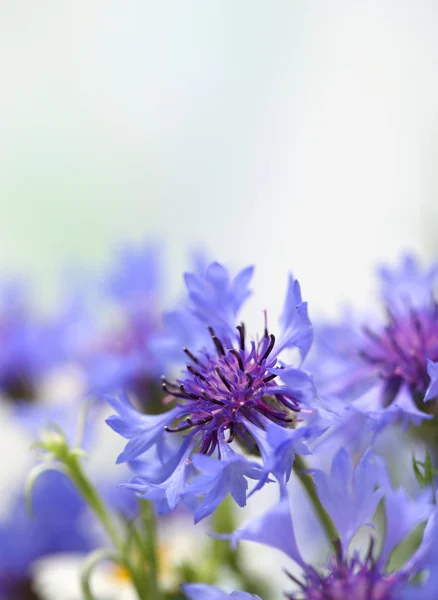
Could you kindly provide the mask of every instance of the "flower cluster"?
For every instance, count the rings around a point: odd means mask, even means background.
[[[284,594],[290,600],[345,600],[352,598],[371,600],[388,600],[424,598],[435,588],[433,576],[423,586],[414,580],[430,568],[432,554],[437,552],[432,548],[436,527],[436,508],[432,501],[431,489],[421,493],[412,500],[403,489],[393,489],[388,480],[386,469],[379,458],[368,451],[354,469],[347,451],[341,450],[334,457],[330,475],[321,470],[311,470],[322,503],[336,526],[340,538],[333,540],[333,550],[329,553],[326,565],[316,568],[308,563],[300,552],[293,522],[293,513],[287,496],[262,516],[251,521],[236,531],[232,536],[233,544],[245,539],[279,549],[298,566],[298,574],[287,573],[295,590]],[[390,568],[390,557],[408,535],[418,526],[426,524],[422,541],[414,553],[397,569]],[[378,550],[374,531],[368,534],[368,541],[361,547],[354,543],[355,535],[361,528],[374,527],[373,521],[378,504],[383,501],[385,520],[385,533]],[[192,600],[211,597],[217,600],[225,599],[228,595],[210,586],[196,584],[186,586],[186,592]],[[235,593],[230,596],[245,599],[255,597],[245,593]]]
[[[107,580],[116,574],[130,598],[141,600],[210,600],[271,600],[279,589],[265,574],[250,575],[241,551],[247,540],[281,551],[286,557],[282,594],[290,600],[434,600],[438,583],[436,484],[438,389],[438,308],[436,290],[438,263],[424,270],[413,257],[405,257],[398,269],[382,268],[379,275],[382,313],[370,309],[370,316],[347,313],[341,323],[317,323],[314,328],[297,279],[289,274],[283,307],[277,324],[266,309],[260,310],[260,329],[254,333],[244,319],[244,306],[252,294],[253,266],[234,272],[217,262],[199,261],[184,277],[185,288],[177,304],[167,312],[162,305],[163,264],[158,246],[123,249],[107,274],[98,277],[54,316],[39,316],[23,287],[5,284],[0,293],[0,401],[9,404],[4,431],[16,428],[27,438],[37,436],[40,462],[33,467],[26,493],[33,493],[34,517],[27,514],[23,489],[8,490],[10,507],[0,519],[0,599],[47,599],[33,580],[37,561],[63,553],[89,555],[80,577],[81,600],[106,596],[106,592],[93,591],[93,571],[103,560]],[[175,567],[162,539],[167,523],[175,546],[181,517],[191,532],[195,521],[194,545],[201,549],[191,561],[191,534],[184,534],[182,558]],[[259,515],[242,525],[236,506],[244,507],[253,496]],[[311,553],[300,532],[301,520],[313,532],[318,543]],[[106,454],[95,473],[82,462],[89,452]],[[71,378],[69,392],[61,394],[52,379],[60,373]],[[274,492],[279,499],[265,511],[262,487]],[[216,532],[200,543],[202,527]],[[411,447],[425,459],[412,458]]]

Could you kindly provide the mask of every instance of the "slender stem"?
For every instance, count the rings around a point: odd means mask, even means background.
[[[334,550],[336,550],[336,543],[339,539],[339,535],[329,515],[321,503],[316,491],[312,477],[308,474],[303,472],[307,469],[307,465],[301,455],[296,455],[295,458],[293,468],[298,479],[299,479],[307,494],[317,515],[326,535]]]
[[[69,474],[82,496],[95,513],[104,527],[115,548],[121,551],[123,548],[122,542],[109,514],[102,500],[83,472],[79,462],[78,458],[74,456],[70,456],[66,466]]]
[[[103,501],[91,483],[85,475],[80,465],[78,457],[70,454],[65,460],[65,465],[69,475],[86,502],[92,509],[100,521],[120,556],[122,564],[126,567],[131,577],[133,585],[140,600],[145,600],[142,574],[138,573],[131,560],[126,554],[123,541],[113,523],[113,520]]]
[[[157,526],[155,510],[151,502],[144,500],[140,501],[142,519],[144,524],[146,537],[145,544],[146,557],[148,566],[148,597],[156,600],[160,600],[161,598],[160,588],[158,579],[159,575]]]
[[[81,588],[84,596],[84,600],[97,600],[91,589],[90,580],[92,574],[94,570],[102,561],[111,560],[117,563],[119,559],[112,549],[100,548],[88,555],[83,565],[81,575]]]

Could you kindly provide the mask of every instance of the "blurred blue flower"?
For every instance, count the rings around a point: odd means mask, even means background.
[[[186,596],[191,600],[225,600],[230,598],[234,600],[260,600],[259,596],[254,595],[244,592],[233,592],[229,594],[209,585],[203,584],[187,584],[183,586],[183,590]]]
[[[438,395],[436,384],[437,373],[434,365],[438,360],[438,308],[434,292],[434,287],[438,273],[438,266],[435,262],[428,270],[423,271],[412,256],[406,256],[397,271],[385,267],[380,270],[381,297],[388,317],[384,322],[379,317],[358,318],[347,312],[341,324],[327,324],[316,328],[316,339],[311,364],[319,390],[324,395],[331,395],[349,402],[356,411],[370,417],[377,429],[386,424],[400,419],[406,424],[410,421],[417,424],[429,416],[417,407],[423,400],[430,400]]]
[[[34,561],[44,556],[66,552],[86,553],[95,548],[99,540],[97,534],[90,526],[87,508],[72,484],[63,474],[52,471],[43,475],[35,486],[33,501],[34,514],[29,516],[23,493],[18,494],[11,504],[10,513],[0,524],[0,599],[5,600],[18,600],[20,590],[25,590],[27,582],[31,580],[31,568]]]
[[[197,520],[211,513],[229,492],[242,507],[246,503],[247,478],[258,479],[265,484],[270,472],[282,482],[289,477],[295,451],[307,453],[306,441],[323,431],[318,424],[317,411],[319,399],[311,375],[299,368],[312,344],[312,328],[298,282],[290,275],[285,305],[280,321],[280,333],[278,337],[268,331],[266,311],[264,334],[257,340],[249,339],[243,323],[236,327],[237,315],[250,293],[248,288],[253,272],[253,267],[244,268],[233,279],[222,265],[212,262],[203,274],[191,273],[184,275],[189,296],[184,306],[167,315],[167,323],[172,325],[168,335],[155,347],[172,361],[179,347],[180,360],[189,361],[176,383],[163,376],[163,388],[168,395],[164,402],[176,401],[176,406],[161,416],[141,415],[130,403],[126,394],[109,400],[118,413],[106,422],[129,441],[118,461],[133,461],[146,451],[155,450],[153,459],[161,466],[161,480],[156,473],[151,481],[143,472],[132,484],[133,489],[147,498],[156,499],[158,489],[165,496],[170,509],[183,500],[190,501],[191,496],[204,498],[195,514]],[[263,457],[264,468],[229,447],[236,443],[253,449]],[[169,457],[169,441],[177,436],[182,441],[175,447],[173,458]],[[202,474],[192,481],[193,467]],[[213,498],[211,490],[216,490]]]
[[[93,393],[113,392],[121,389],[125,389],[135,394],[137,401],[143,406],[151,405],[154,395],[161,395],[159,378],[163,371],[163,367],[151,346],[152,341],[160,330],[161,322],[160,310],[161,292],[161,284],[164,279],[160,247],[155,244],[147,242],[137,247],[125,247],[119,250],[113,267],[101,283],[102,294],[100,300],[98,319],[94,315],[91,320],[86,309],[81,316],[84,332],[76,347],[76,358],[85,370],[89,391]]]
[[[28,402],[37,399],[39,386],[50,371],[60,363],[60,354],[61,332],[56,323],[38,314],[31,301],[31,293],[29,287],[23,280],[11,279],[3,282],[0,288],[0,393],[8,400],[14,402]]]

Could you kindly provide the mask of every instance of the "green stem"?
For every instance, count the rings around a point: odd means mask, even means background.
[[[145,593],[142,573],[139,573],[132,563],[131,559],[126,555],[123,541],[113,523],[113,520],[103,501],[91,483],[85,475],[81,467],[78,457],[71,454],[65,460],[65,466],[70,477],[83,497],[85,501],[92,509],[103,526],[119,555],[122,563],[126,568],[130,574],[133,586],[136,590],[139,600],[145,600]]]
[[[92,574],[94,570],[102,561],[111,560],[117,563],[118,559],[117,555],[114,555],[114,551],[110,549],[101,548],[88,555],[83,565],[81,575],[81,587],[84,598],[84,600],[97,600],[91,589],[90,580]]]
[[[321,503],[316,491],[312,477],[308,474],[303,472],[308,468],[302,456],[296,454],[295,458],[293,468],[298,479],[299,479],[307,494],[317,515],[326,535],[334,550],[336,550],[335,544],[339,539],[339,535],[329,515]]]
[[[83,472],[78,458],[74,456],[70,456],[66,464],[69,475],[86,502],[92,509],[102,524],[105,529],[115,548],[120,551],[123,551],[123,544],[108,512],[102,500]]]
[[[158,546],[157,525],[155,511],[152,503],[146,500],[141,500],[140,502],[142,519],[144,524],[146,538],[144,547],[148,566],[148,598],[152,598],[155,600],[160,600],[161,596],[159,582]]]

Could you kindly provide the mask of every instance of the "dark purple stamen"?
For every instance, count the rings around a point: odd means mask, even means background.
[[[183,396],[186,397],[196,400],[197,400],[201,397],[197,394],[195,394],[186,391],[183,384],[181,384],[179,390],[180,388],[181,393],[185,395]]]
[[[198,377],[202,380],[205,381],[206,379],[200,372],[194,369],[191,365],[187,365],[187,367],[186,367],[188,371],[197,377]]]
[[[244,371],[244,367],[242,359],[240,354],[238,350],[232,349],[230,349],[229,352],[235,356],[237,360],[239,367],[239,368],[242,372]]]
[[[188,348],[183,348],[183,352],[187,353],[186,354],[193,362],[198,363],[198,359],[194,356]]]
[[[245,375],[247,379],[247,382],[246,389],[249,389],[253,383],[254,379],[252,375],[248,372],[246,370]]]
[[[394,600],[396,596],[394,594],[406,580],[408,575],[402,572],[388,573],[383,572],[380,565],[373,557],[374,547],[374,540],[371,539],[367,554],[363,561],[356,555],[348,560],[343,558],[342,549],[339,542],[335,553],[331,558],[328,567],[328,574],[319,573],[313,566],[305,565],[303,581],[286,571],[289,578],[301,589],[297,592],[285,596],[290,600],[352,600],[356,598],[361,598],[368,600]]]
[[[199,452],[209,455],[218,450],[224,442],[230,443],[237,439],[253,447],[254,441],[244,425],[246,420],[263,429],[267,419],[280,426],[287,427],[298,420],[290,415],[299,410],[298,402],[277,393],[276,374],[271,373],[266,369],[279,368],[274,354],[275,336],[266,332],[266,336],[257,342],[253,341],[247,345],[245,339],[245,328],[243,324],[237,326],[237,334],[235,338],[224,337],[220,338],[212,327],[208,328],[216,353],[212,353],[207,349],[203,350],[196,356],[185,347],[184,351],[193,363],[187,365],[183,378],[172,384],[163,377],[163,389],[171,396],[178,399],[178,405],[183,410],[178,422],[165,430],[171,432],[179,432],[192,429],[188,436],[192,436]]]
[[[180,432],[189,429],[193,427],[194,426],[190,423],[186,422],[176,427],[171,428],[173,427],[166,426],[164,427],[165,431],[172,433]]]
[[[237,326],[237,330],[239,331],[239,336],[240,348],[241,350],[245,350],[245,327],[243,323],[241,325]]]
[[[277,374],[272,374],[268,376],[263,379],[264,382],[267,383],[270,381],[271,381],[277,377]]]
[[[230,392],[232,388],[230,384],[226,379],[219,367],[216,367],[216,371],[223,384],[224,384]]]
[[[274,347],[275,343],[275,338],[274,334],[270,334],[269,336],[270,340],[269,344],[264,354],[260,360],[260,362],[263,362],[269,355]]]
[[[214,344],[219,356],[225,356],[225,351],[223,346],[219,338],[215,335],[214,331],[210,326],[208,329],[212,338]]]
[[[412,393],[424,394],[429,384],[430,380],[427,370],[427,360],[438,361],[438,317],[435,301],[430,306],[419,309],[410,308],[405,314],[395,314],[387,309],[389,323],[378,332],[372,330],[366,326],[361,328],[366,336],[364,345],[359,351],[359,356],[366,362],[371,365],[378,376],[387,382],[384,387],[383,401],[384,405],[390,404],[398,393],[403,383],[407,384]]]

